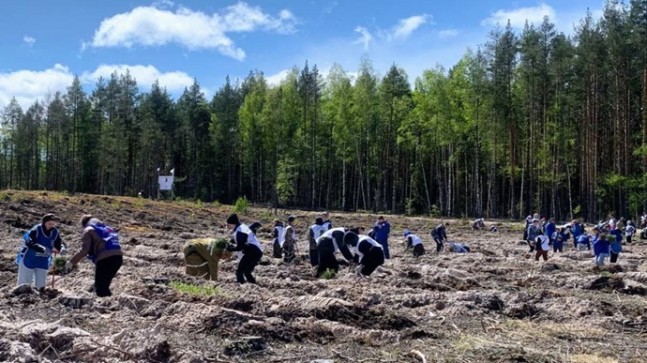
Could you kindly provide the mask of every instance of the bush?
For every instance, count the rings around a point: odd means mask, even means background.
[[[238,214],[246,214],[248,210],[249,206],[249,203],[245,196],[241,197],[239,197],[236,201],[234,207],[234,212]]]

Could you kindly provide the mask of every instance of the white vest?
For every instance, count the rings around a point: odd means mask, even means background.
[[[240,232],[247,234],[247,240],[246,244],[256,246],[261,251],[263,251],[263,247],[259,241],[257,239],[255,235],[248,226],[244,224],[240,224],[234,231],[232,235],[233,239],[237,242],[236,235],[239,231]]]
[[[414,247],[417,245],[422,244],[422,242],[421,238],[416,235],[412,234],[410,234],[406,237],[409,238],[411,238],[411,246]]]
[[[313,232],[314,239],[316,240],[326,232],[326,230],[324,226],[322,225],[313,224],[310,228]]]
[[[626,237],[627,236],[629,236],[630,237],[634,235],[635,231],[635,227],[632,225],[630,225],[625,228]]]
[[[281,247],[283,247],[287,233],[288,228],[293,230],[293,240],[294,238],[294,228],[291,226],[289,225],[283,228],[282,229],[281,233],[279,236],[279,243]]]
[[[286,229],[282,226],[276,226],[273,228],[275,228],[277,232],[277,236],[276,238],[278,242],[281,246],[282,248],[284,241],[285,236],[284,229]]]
[[[364,254],[359,251],[359,247],[360,243],[364,242],[368,242],[369,243],[374,247],[378,247],[381,249],[383,248],[379,243],[370,237],[366,235],[359,235],[359,239],[357,244],[355,247],[351,247],[351,251],[359,257],[359,261],[361,262],[364,256]]]
[[[333,236],[333,233],[337,231],[342,231],[340,232],[345,233],[345,229],[343,227],[340,227],[336,228],[330,229],[325,232],[318,238],[316,240],[317,245],[319,245],[320,241],[325,238],[329,238],[332,239],[335,250],[335,252],[339,251],[338,243],[337,242]]]

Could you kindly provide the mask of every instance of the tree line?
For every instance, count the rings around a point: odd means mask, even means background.
[[[647,0],[631,0],[629,4],[609,0],[600,20],[588,13],[570,36],[557,31],[549,17],[516,33],[510,25],[492,30],[487,43],[467,52],[452,68],[437,67],[426,70],[411,83],[405,71],[395,64],[381,77],[368,59],[362,59],[355,78],[340,66],[334,66],[325,79],[314,64],[295,67],[279,85],[269,85],[261,71],[255,71],[239,83],[228,79],[209,101],[196,81],[176,100],[156,82],[148,92],[142,92],[129,72],[100,79],[90,94],[85,92],[77,76],[68,88],[23,110],[14,99],[3,109],[0,127],[0,187],[38,189],[121,195],[156,195],[158,168],[173,168],[180,179],[175,191],[178,197],[231,203],[243,195],[252,202],[315,209],[368,210],[445,215],[520,218],[533,210],[561,219],[582,217],[591,221],[612,212],[623,216],[638,215],[647,205]]]

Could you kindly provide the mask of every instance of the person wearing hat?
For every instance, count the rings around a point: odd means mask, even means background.
[[[283,259],[285,263],[291,263],[296,257],[296,235],[295,230],[293,224],[295,217],[291,215],[287,220],[287,225],[284,230],[283,246],[282,247],[283,255]]]
[[[263,248],[253,232],[247,225],[240,222],[237,214],[231,214],[226,221],[228,228],[232,230],[232,239],[235,245],[228,245],[227,250],[231,252],[238,252],[241,257],[236,272],[237,281],[241,284],[248,283],[256,283],[256,280],[252,274],[253,270],[260,261],[263,254]]]
[[[359,265],[356,269],[356,272],[363,277],[368,276],[374,272],[377,267],[384,264],[385,258],[385,254],[382,245],[372,238],[366,235],[359,235],[357,229],[352,229],[344,235],[344,242],[355,256],[355,258]]]
[[[51,256],[59,252],[63,244],[56,226],[61,219],[50,213],[43,216],[40,223],[32,227],[30,231],[24,234],[23,239],[23,244],[17,256],[16,261],[18,265],[18,272],[17,285],[30,284],[41,290],[45,287],[47,274],[52,261]]]
[[[403,233],[405,239],[407,249],[412,248],[414,257],[419,257],[425,254],[425,250],[421,238],[416,235],[411,233],[408,229],[405,229]]]
[[[272,247],[273,245],[272,253],[273,258],[283,258],[282,252],[282,248],[284,241],[284,225],[280,220],[276,219],[274,221],[273,235],[272,233],[273,240]]]
[[[94,289],[97,296],[101,297],[112,296],[110,285],[123,263],[123,255],[119,241],[118,235],[116,231],[91,215],[84,215],[81,219],[80,223],[83,228],[81,239],[81,250],[68,261],[65,268],[66,272],[72,271],[84,257],[88,257],[95,265],[95,278]]]
[[[309,253],[310,262],[313,267],[318,265],[318,261],[319,257],[317,251],[317,245],[316,240],[326,231],[323,225],[324,221],[321,217],[317,217],[314,224],[308,228]]]

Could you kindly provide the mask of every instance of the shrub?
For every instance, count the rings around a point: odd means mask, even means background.
[[[238,214],[246,214],[248,210],[249,206],[249,202],[245,196],[241,197],[239,197],[236,201],[234,207],[234,212]]]
[[[335,278],[336,274],[335,270],[331,269],[326,269],[322,275],[321,274],[321,278],[329,280]]]

